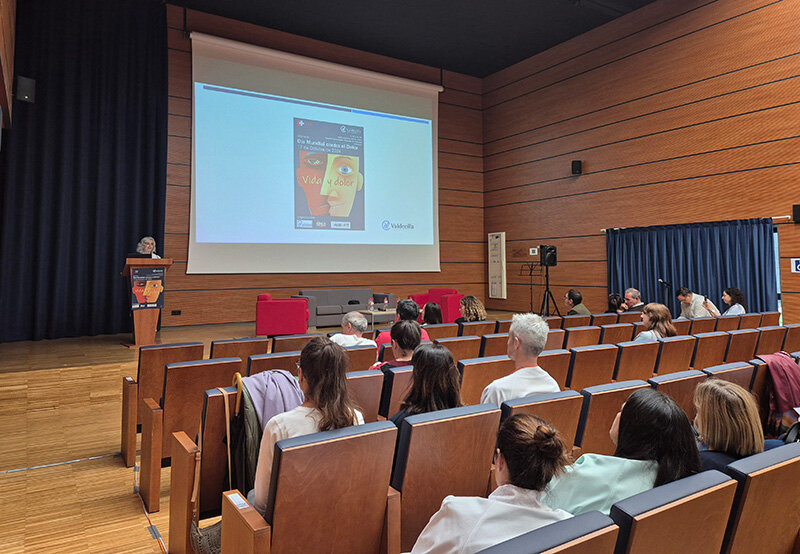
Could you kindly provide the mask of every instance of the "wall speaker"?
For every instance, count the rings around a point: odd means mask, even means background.
[[[17,76],[16,99],[22,101],[31,103],[35,103],[35,93],[36,83],[34,79],[21,76]]]
[[[794,204],[793,207],[793,221],[796,223],[800,223],[800,204]]]
[[[540,253],[540,265],[545,266],[551,267],[557,265],[557,250],[556,246],[552,245],[540,245],[539,249]]]
[[[573,160],[571,163],[571,171],[573,175],[580,175],[582,172],[582,162],[579,160]]]

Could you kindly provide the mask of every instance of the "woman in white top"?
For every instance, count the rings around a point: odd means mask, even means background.
[[[743,315],[746,313],[744,293],[736,287],[730,287],[723,290],[722,299],[725,304],[729,306],[722,314],[708,302],[704,302],[704,307],[714,316],[726,316]],[[705,305],[709,303],[709,307]]]
[[[562,510],[548,508],[539,500],[540,492],[552,477],[563,471],[567,460],[564,442],[554,429],[539,419],[529,414],[520,414],[506,419],[499,428],[493,467],[497,488],[488,498],[447,496],[443,501],[440,510],[433,515],[412,549],[412,553],[470,554],[551,523],[571,517],[569,513]]]
[[[137,245],[136,252],[140,254],[148,254],[154,259],[160,259],[161,257],[155,253],[156,247],[155,239],[150,236],[146,236],[141,239]]]
[[[363,416],[349,396],[346,381],[348,358],[342,347],[323,337],[314,337],[303,349],[297,364],[299,385],[305,396],[304,403],[291,411],[276,415],[266,423],[261,442],[255,477],[255,488],[247,497],[263,516],[266,507],[270,485],[275,444],[280,440],[364,423]]]
[[[656,303],[648,303],[642,310],[641,317],[643,324],[644,330],[640,332],[634,340],[634,342],[654,342],[661,338],[667,337],[676,336],[677,332],[672,323],[672,317],[670,311],[665,305]]]

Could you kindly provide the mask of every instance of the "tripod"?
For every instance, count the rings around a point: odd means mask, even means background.
[[[549,302],[552,301],[554,310],[557,315],[561,315],[556,301],[550,289],[549,282],[549,266],[545,266],[545,277],[546,287],[543,295],[542,304],[540,312],[545,317],[550,315],[549,306]]]

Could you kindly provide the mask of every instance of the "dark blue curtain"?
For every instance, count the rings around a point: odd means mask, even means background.
[[[741,220],[607,230],[607,250],[609,291],[622,294],[625,289],[631,287],[639,289],[645,302],[665,303],[675,313],[679,313],[679,302],[674,298],[678,287],[687,287],[694,292],[708,297],[723,313],[727,306],[720,300],[723,289],[729,287],[739,287],[745,295],[747,312],[777,311],[777,290],[774,247],[773,226],[771,219]],[[658,282],[659,277],[673,287],[669,290]]]
[[[123,332],[130,329],[129,302],[121,272],[126,252],[133,252],[140,236],[153,235],[162,248],[166,176],[167,102],[166,6],[156,0],[27,0],[17,2],[15,73],[36,80],[35,104],[14,101],[12,127],[4,132],[0,162],[2,200],[0,228],[0,341],[53,338]]]

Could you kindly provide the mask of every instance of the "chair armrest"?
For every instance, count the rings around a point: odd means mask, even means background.
[[[388,489],[386,510],[383,531],[381,541],[381,554],[399,554],[401,551],[401,537],[400,533],[401,511],[401,497],[400,492],[390,486]]]
[[[171,455],[169,517],[169,553],[192,554],[192,550],[190,534],[193,515],[191,499],[195,482],[195,472],[200,452],[197,446],[184,431],[173,433]]]
[[[163,418],[163,409],[151,398],[146,398],[144,402],[144,412],[142,416],[141,464],[140,479],[140,495],[148,511],[152,513],[160,510],[160,493],[162,446]]]
[[[135,464],[136,450],[136,436],[138,397],[138,383],[131,377],[124,377],[122,383],[122,410],[121,433],[121,456],[125,467],[131,467]]]
[[[315,327],[317,323],[317,306],[318,302],[316,296],[298,295],[292,295],[291,298],[303,298],[307,299],[309,316],[308,321],[308,327]]]
[[[235,489],[223,493],[222,508],[222,553],[261,554],[269,554],[271,546],[271,528],[256,510],[250,505],[239,491]]]

